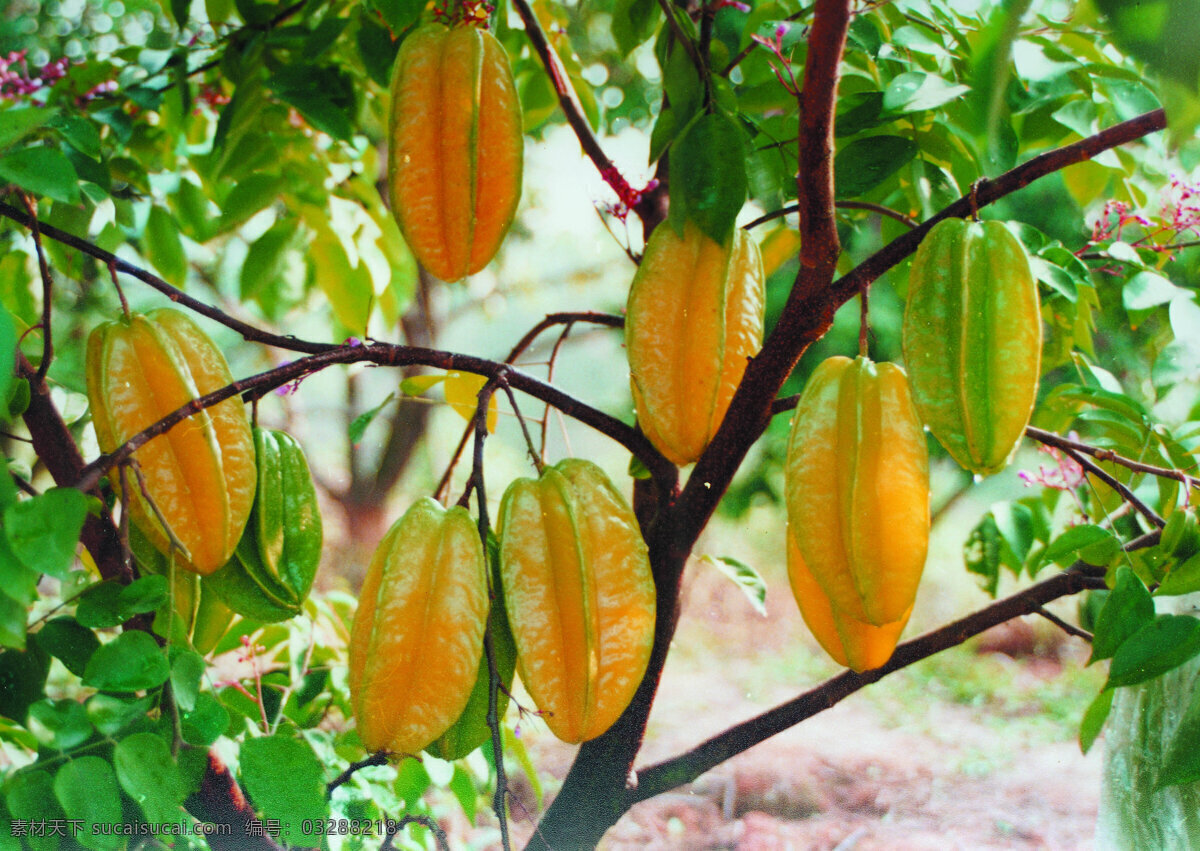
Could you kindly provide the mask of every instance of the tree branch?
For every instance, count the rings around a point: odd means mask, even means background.
[[[496,379],[503,377],[512,388],[552,405],[574,419],[592,427],[619,443],[642,461],[658,481],[672,487],[678,471],[638,430],[548,384],[503,364],[481,358],[437,350],[382,343],[344,346],[306,357],[231,384],[204,395],[180,407],[129,439],[120,447],[99,457],[84,468],[75,484],[82,489],[90,489],[108,469],[128,458],[141,446],[195,413],[232,397],[245,394],[249,398],[257,398],[287,384],[301,380],[331,365],[367,362],[382,366],[426,365],[446,370],[457,370]]]
[[[236,331],[245,339],[287,350],[311,354],[337,349],[337,345],[304,341],[294,337],[272,334],[228,315],[222,311],[196,299],[179,290],[160,278],[75,235],[44,223],[37,223],[42,236],[56,240],[100,261],[113,270],[133,277],[165,295],[173,301]],[[35,226],[34,220],[25,212],[9,204],[0,202],[0,215],[9,218],[30,229]]]
[[[1090,455],[1100,460],[1110,462],[1137,472],[1178,481],[1190,489],[1200,488],[1200,479],[1180,470],[1152,465],[1122,456],[1110,450],[1098,447],[1028,425],[1025,431],[1026,435],[1037,442],[1063,450],[1072,450]]]
[[[626,793],[625,803],[627,807],[694,780],[718,764],[827,709],[864,687],[892,673],[961,643],[989,628],[1017,617],[1038,612],[1048,602],[1086,590],[1105,587],[1101,572],[1095,575],[1092,568],[1074,567],[1052,578],[995,603],[960,620],[899,645],[889,662],[880,668],[862,673],[847,671],[785,703],[729,729],[687,752],[639,771],[637,786]]]
[[[567,122],[576,136],[584,153],[592,162],[603,179],[621,196],[620,188],[614,181],[627,185],[616,166],[607,156],[593,132],[579,99],[560,59],[548,40],[528,0],[512,0],[512,4],[522,21],[531,45],[545,69]],[[659,189],[640,193],[639,199],[632,209],[645,224],[656,223],[661,218],[660,197],[665,187],[660,184]]]

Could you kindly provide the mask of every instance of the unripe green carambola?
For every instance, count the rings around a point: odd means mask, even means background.
[[[1024,247],[1002,222],[949,219],[935,225],[923,240],[913,260],[903,328],[903,349],[914,401],[924,423],[962,467],[983,476],[1005,468],[1027,427],[1038,390],[1042,336],[1038,291]]]

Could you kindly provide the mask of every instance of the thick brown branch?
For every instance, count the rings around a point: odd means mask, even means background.
[[[22,417],[30,433],[35,451],[46,467],[56,484],[60,486],[72,486],[77,482],[84,467],[84,461],[75,441],[50,398],[49,388],[26,358],[18,353],[16,366],[17,376],[28,380],[30,385],[30,402]],[[80,538],[104,579],[130,579],[116,527],[108,510],[104,509],[99,515],[88,513]],[[84,488],[98,497],[99,493],[92,488]]]
[[[223,762],[215,753],[209,752],[206,771],[199,789],[185,801],[185,808],[200,821],[229,827],[228,834],[216,831],[205,836],[213,851],[236,851],[260,849],[264,851],[277,851],[281,847],[262,831],[254,810],[246,799],[236,781]]]
[[[800,113],[797,189],[802,244],[800,257],[801,269],[792,298],[801,298],[825,288],[833,276],[840,249],[834,214],[834,110],[842,56],[850,19],[850,0],[817,0],[805,66],[805,75],[799,101]]]
[[[955,622],[900,645],[888,663],[880,668],[862,673],[848,671],[791,700],[725,731],[684,754],[639,771],[637,786],[627,791],[625,803],[627,807],[694,780],[716,765],[829,708],[855,692],[889,674],[957,645],[993,626],[1024,615],[1036,613],[1048,602],[1089,589],[1105,587],[1102,577],[1081,570],[1071,569]]]
[[[967,216],[972,199],[966,195],[918,227],[904,233],[826,289],[807,298],[788,300],[783,317],[757,357],[751,362],[721,426],[704,457],[698,463],[680,499],[678,510],[685,528],[680,531],[681,541],[695,541],[742,459],[773,414],[795,407],[795,398],[775,399],[780,387],[806,348],[826,332],[838,307],[913,252],[929,229],[938,221],[952,216]],[[993,180],[980,181],[974,192],[978,206],[988,205],[1044,176],[1166,128],[1165,113],[1159,109],[1110,127],[1095,135],[1035,157]]]

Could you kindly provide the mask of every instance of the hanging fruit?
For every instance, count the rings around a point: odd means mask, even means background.
[[[790,584],[804,621],[823,649],[839,664],[859,672],[881,667],[889,660],[911,613],[912,606],[896,621],[879,626],[857,620],[834,609],[827,595],[806,565],[793,535],[787,530],[787,566]]]
[[[499,42],[488,32],[467,24],[449,27],[436,23],[423,26],[404,39],[396,60],[391,90],[388,173],[391,209],[416,258],[436,277],[453,282],[480,270],[493,259],[512,222],[521,194],[523,149],[522,115],[508,58]]]
[[[503,495],[499,513],[501,575],[506,605],[517,649],[517,665],[520,676],[551,731],[564,742],[577,743],[603,734],[629,705],[645,671],[653,642],[656,612],[655,589],[646,548],[632,510],[599,467],[586,460],[568,459],[545,469],[537,480],[525,478],[514,481]]]
[[[749,361],[762,346],[764,315],[764,285],[761,261],[756,243],[740,228],[723,244],[716,243],[689,221],[680,235],[668,224],[658,227],[652,234],[630,290],[625,329],[633,396],[640,427],[656,448],[675,464],[684,465],[697,460],[717,431]]]
[[[132,470],[127,474],[131,519],[159,551],[169,555],[172,544],[163,522],[186,551],[175,563],[206,576],[227,563],[242,535],[253,501],[256,485],[255,455],[250,425],[241,399],[234,397],[196,413],[132,453],[145,480],[145,490],[159,514],[150,508]],[[136,434],[192,400],[233,383],[221,350],[184,313],[165,308],[101,324],[89,336],[86,357],[86,386],[98,443],[102,452],[110,453]]]
[[[935,225],[920,244],[912,264],[907,305],[903,323],[903,348],[914,400],[921,417],[938,440],[962,467],[983,476],[1005,468],[1026,428],[1037,396],[1042,338],[1038,290],[1024,246],[1002,222],[949,219]]]
[[[349,684],[358,733],[366,750],[415,755],[445,733],[463,713],[476,682],[488,612],[485,558],[475,522],[462,506],[446,509],[429,497],[418,501],[389,529],[374,554],[361,590],[349,647]]]
[[[298,615],[311,588],[320,562],[323,538],[322,525],[315,487],[303,452],[296,440],[283,431],[255,428],[253,432],[257,467],[257,484],[253,507],[244,533],[230,561],[221,569],[205,579],[206,584],[235,611],[245,617],[265,623],[281,621]]]
[[[927,453],[924,432],[913,408],[903,370],[889,363],[876,364],[865,358],[832,357],[818,366],[811,376],[798,404],[788,444],[785,471],[788,521],[798,549],[796,574],[804,586],[805,566],[826,597],[834,616],[885,629],[908,619],[926,558],[930,519]]]

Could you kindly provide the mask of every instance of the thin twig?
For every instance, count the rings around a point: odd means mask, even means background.
[[[41,324],[43,339],[43,355],[36,374],[38,380],[43,380],[47,375],[53,356],[52,330],[51,325],[53,282],[50,270],[43,247],[40,222],[37,216],[36,203],[28,193],[22,192],[20,196],[25,205],[32,223],[30,228],[37,256],[43,291],[42,317]]]
[[[1041,616],[1071,636],[1077,637],[1089,643],[1093,641],[1094,636],[1089,632],[1069,623],[1043,607],[1038,607],[1033,612]]]
[[[1155,526],[1160,529],[1165,526],[1165,520],[1135,495],[1130,488],[1122,483],[1082,453],[1071,448],[1062,448],[1062,452],[1073,460],[1089,473],[1117,492],[1122,498]]]
[[[573,326],[572,322],[565,324],[554,345],[549,356],[547,374],[547,382],[552,383],[554,370],[558,354],[562,346],[565,342]],[[546,450],[551,407],[547,405],[541,423],[541,451],[540,457],[543,463],[546,458]]]
[[[484,649],[488,667],[489,682],[487,723],[490,731],[494,765],[497,773],[497,780],[493,800],[493,808],[499,821],[502,847],[506,851],[510,851],[511,845],[506,808],[508,785],[504,762],[498,703],[498,691],[501,685],[491,628],[485,630]],[[484,445],[487,438],[487,411],[491,398],[498,386],[508,387],[502,372],[488,381],[480,391],[474,418],[474,446],[471,479],[471,485],[475,492],[478,515],[478,528],[482,546],[486,557],[490,527],[484,473]],[[491,568],[488,564],[487,571],[489,588],[491,583]]]
[[[619,329],[624,327],[624,318],[617,315],[594,312],[560,312],[547,315],[525,334],[502,361],[507,364],[512,364],[531,346],[538,336],[546,330],[560,324],[572,324],[576,322],[586,322]],[[444,501],[452,474],[459,461],[474,427],[468,423],[435,491],[437,498]]]
[[[346,769],[327,785],[325,797],[330,798],[335,790],[349,781],[356,772],[366,767],[386,765],[389,759],[388,752],[380,751],[358,761],[351,763]]]
[[[1181,470],[1147,464],[1118,454],[1110,450],[1098,447],[1029,425],[1025,431],[1026,435],[1037,442],[1063,450],[1072,450],[1090,455],[1102,461],[1108,461],[1136,472],[1176,480],[1189,489],[1200,489],[1200,479]]]
[[[438,847],[441,851],[450,851],[447,837],[444,831],[433,818],[423,815],[411,815],[406,815],[396,822],[388,821],[388,829],[386,838],[380,847],[380,851],[391,851],[395,848],[394,841],[400,830],[404,829],[408,824],[419,824],[432,832]]]

